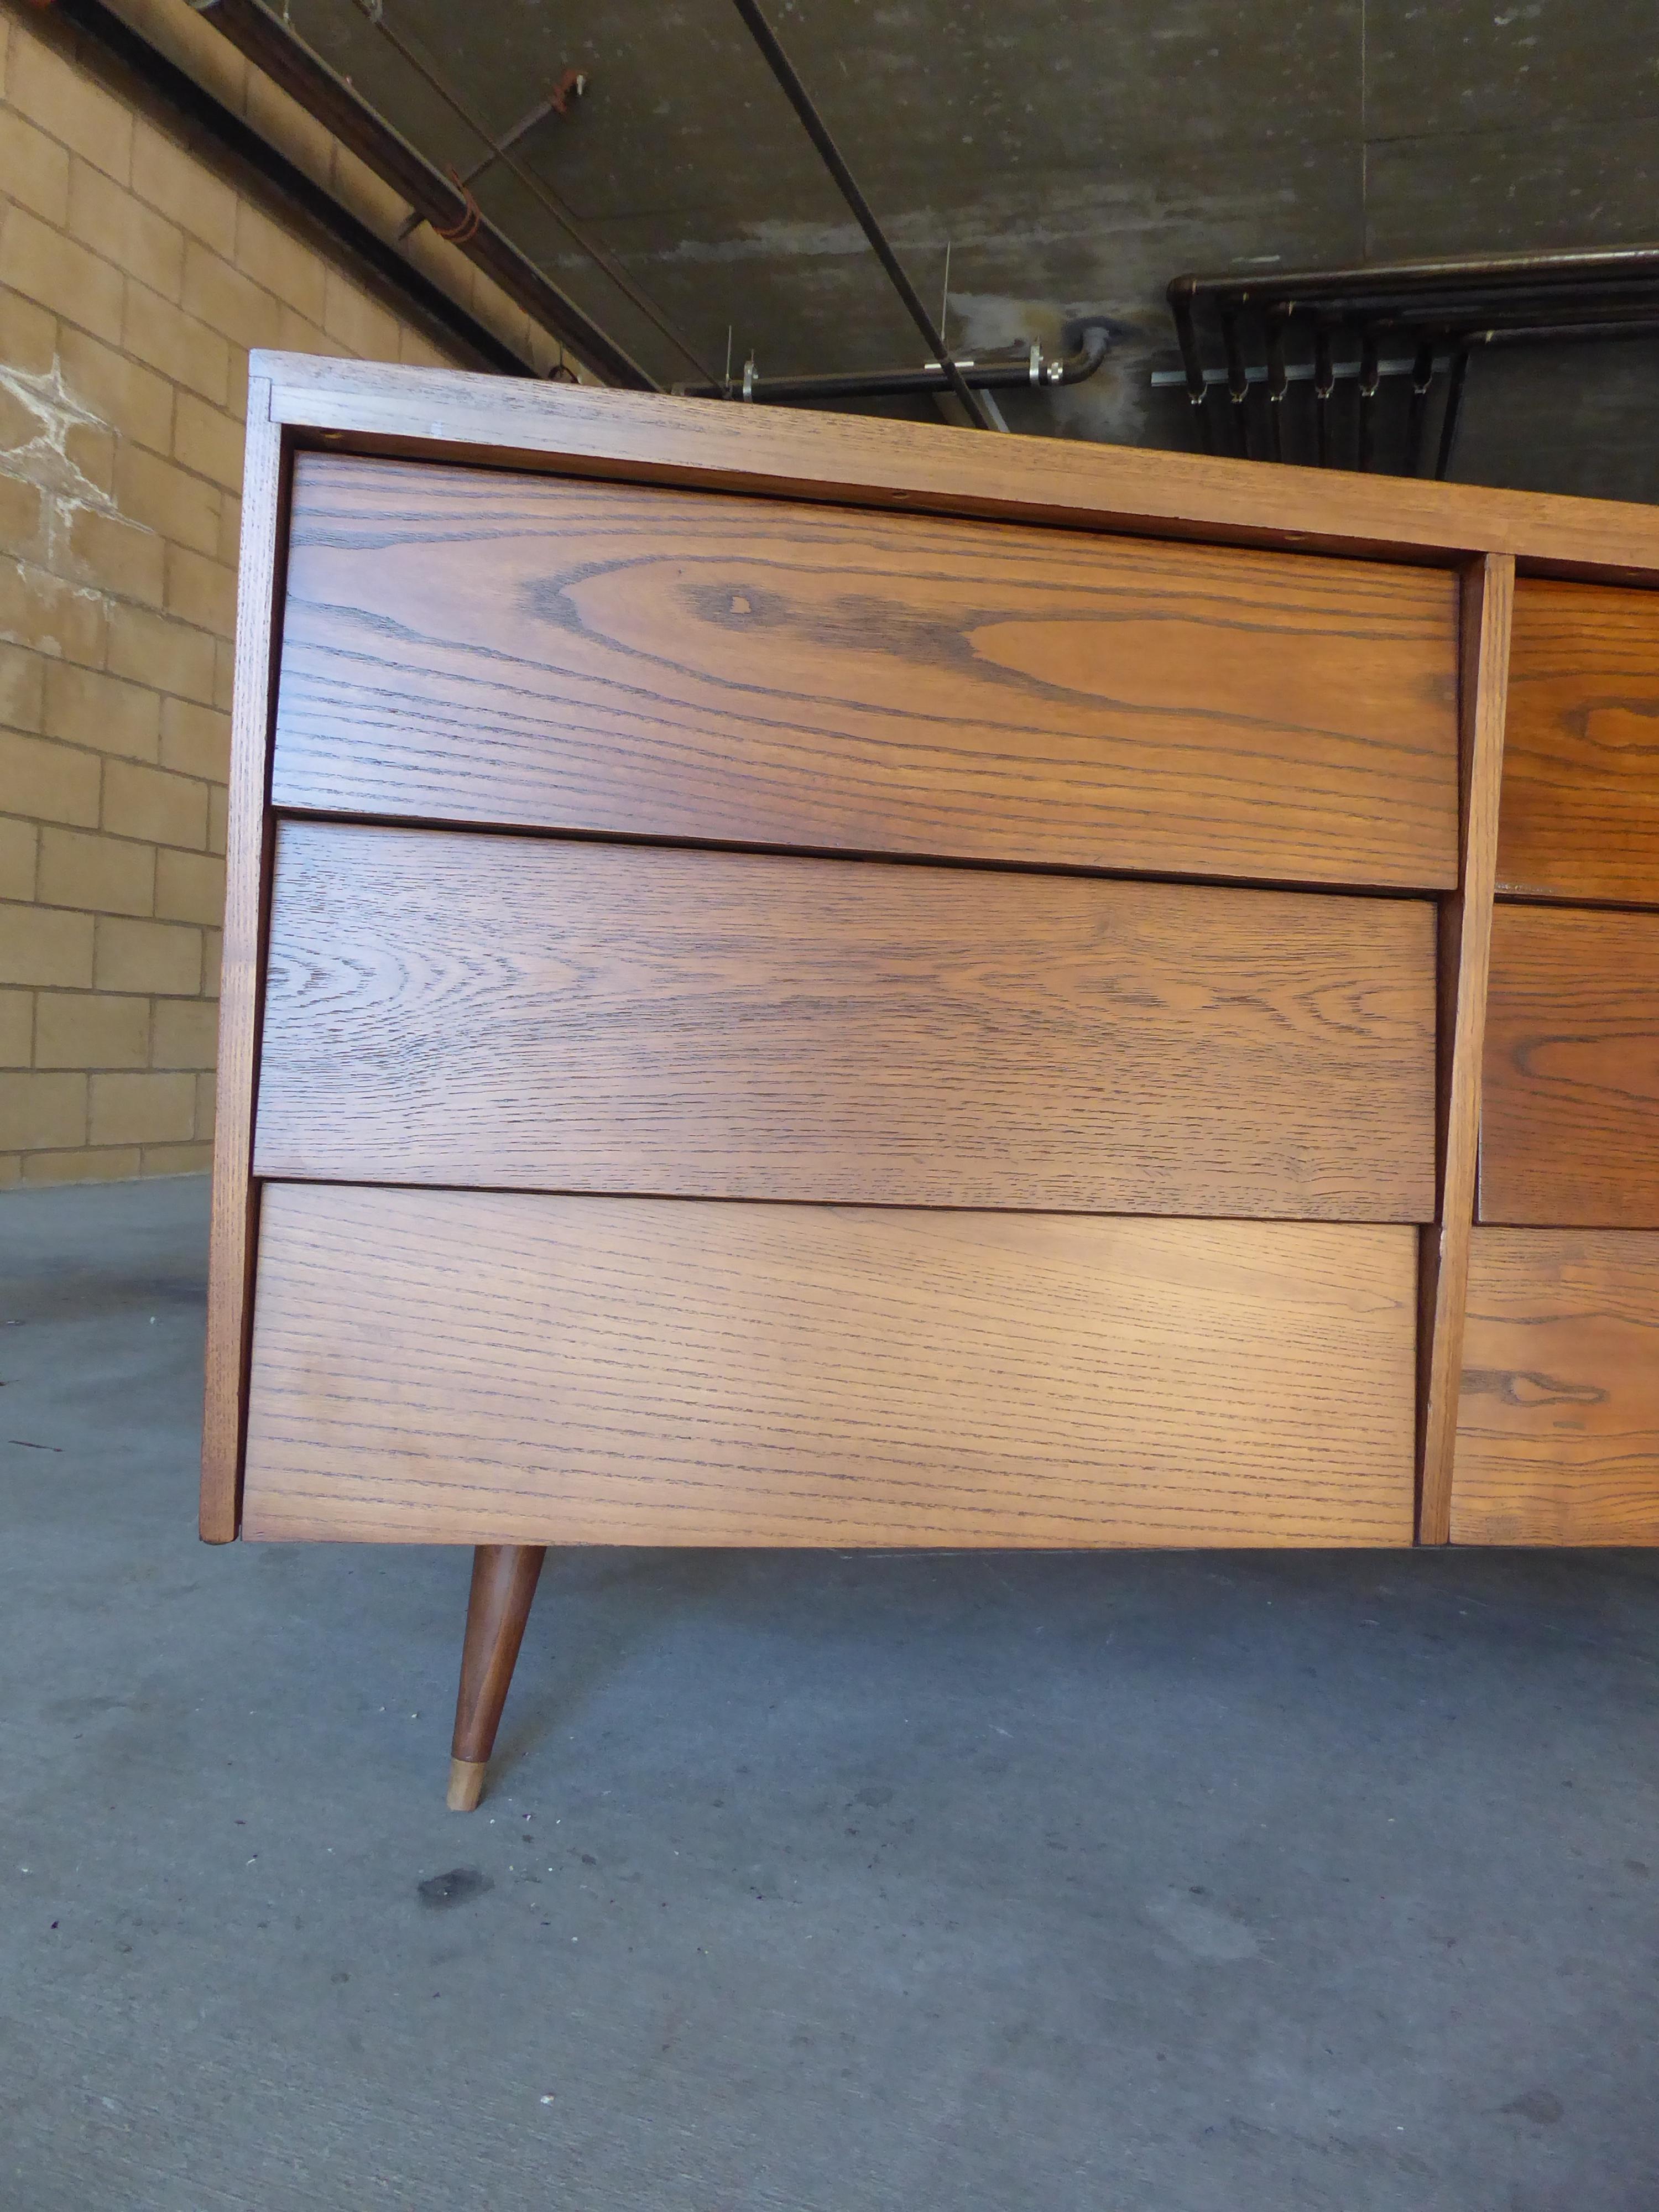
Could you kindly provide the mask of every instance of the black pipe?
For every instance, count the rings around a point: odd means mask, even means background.
[[[934,364],[915,368],[763,377],[755,372],[744,374],[743,398],[762,403],[933,393],[953,389],[945,368]],[[1046,360],[1036,349],[1017,358],[956,362],[956,367],[971,390],[1050,389],[1077,384],[1093,375],[1104,362],[1110,343],[1107,329],[1091,325],[1074,353]],[[673,389],[678,396],[714,398],[732,396],[725,383],[677,384]]]
[[[1242,282],[1237,271],[1183,275],[1173,279],[1167,291],[1171,308],[1225,298],[1236,305],[1249,302],[1290,303],[1340,298],[1346,308],[1381,313],[1413,294],[1467,291],[1474,298],[1553,297],[1577,290],[1592,279],[1604,290],[1638,289],[1659,283],[1659,247],[1599,249],[1382,264],[1370,264],[1319,271],[1267,273]]]
[[[1435,475],[1437,480],[1446,480],[1455,451],[1462,406],[1466,386],[1470,349],[1465,345],[1459,348],[1453,358],[1447,398],[1443,412]]]
[[[1419,472],[1423,429],[1428,398],[1433,380],[1436,347],[1432,334],[1420,343],[1412,370],[1412,393],[1409,405],[1403,471],[1406,476],[1415,477]]]
[[[950,385],[975,427],[988,431],[994,426],[950,356],[942,333],[937,330],[780,42],[754,0],[734,0],[734,3],[781,88],[785,93],[916,325],[927,339],[932,356],[945,365]]]

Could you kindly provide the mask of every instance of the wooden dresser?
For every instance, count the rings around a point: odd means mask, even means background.
[[[1628,1542],[1659,1538],[1659,519],[1645,509],[260,354],[250,385],[202,1520],[208,1538],[446,1541],[477,1547],[451,1802],[474,1804],[547,1544],[1042,1546]]]

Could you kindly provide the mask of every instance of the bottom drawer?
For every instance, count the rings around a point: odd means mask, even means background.
[[[1659,1233],[1478,1228],[1473,1237],[1453,1486],[1451,1532],[1453,1541],[1517,1545],[1638,1544],[1659,1542]]]
[[[1416,1232],[1406,1226],[1188,1221],[275,1184],[262,1198],[247,1442],[244,1534],[267,1539],[787,1546],[1390,1545],[1412,1540]]]

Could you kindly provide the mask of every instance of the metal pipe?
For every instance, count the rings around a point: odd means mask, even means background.
[[[452,340],[459,341],[486,369],[508,374],[536,376],[536,363],[507,345],[211,94],[152,46],[100,0],[58,0],[55,15],[106,51],[117,62],[233,159],[254,173]]]
[[[1229,392],[1239,456],[1250,459],[1248,418],[1245,410],[1250,383],[1238,335],[1238,318],[1235,313],[1224,313],[1222,319],[1223,340],[1227,365]]]
[[[665,338],[707,377],[711,372],[694,347],[672,322],[638,286],[608,247],[580,224],[562,198],[513,155],[509,143],[497,140],[449,84],[416,40],[395,28],[382,9],[374,12],[369,19],[393,48],[483,144],[490,163],[500,161]],[[466,196],[471,217],[477,217],[477,206],[469,191]]]
[[[260,0],[206,0],[200,12],[242,52],[368,166],[383,181],[436,227],[454,228],[472,212],[467,196],[412,146],[351,86]],[[480,216],[460,249],[539,325],[609,382],[625,388],[659,391],[661,386],[493,224]]]
[[[1286,456],[1284,428],[1284,404],[1288,390],[1288,375],[1284,344],[1284,319],[1274,316],[1269,319],[1267,333],[1269,371],[1267,394],[1273,458],[1281,463]]]
[[[950,386],[976,428],[991,430],[991,422],[949,355],[944,338],[908,278],[778,39],[754,0],[734,0],[734,4],[775,78],[790,102],[916,325],[925,337],[933,357],[945,365]]]
[[[1435,473],[1436,479],[1444,480],[1447,477],[1455,450],[1469,359],[1469,349],[1462,345],[1454,356],[1443,419]]]
[[[1213,414],[1207,405],[1208,383],[1197,343],[1189,300],[1175,297],[1172,288],[1170,302],[1176,326],[1178,348],[1181,352],[1189,404],[1200,410],[1206,450],[1213,454],[1218,451]]]
[[[953,389],[947,370],[935,361],[916,368],[766,377],[745,368],[742,396],[746,401],[773,402],[941,392]],[[1106,358],[1110,334],[1101,325],[1092,325],[1076,351],[1062,356],[1044,357],[1038,349],[1035,364],[1024,350],[1017,358],[983,360],[957,358],[954,364],[969,386],[976,392],[1037,387],[1049,389],[1077,384],[1095,374]],[[728,386],[721,383],[676,384],[677,395],[697,398],[728,397]]]
[[[1431,336],[1422,342],[1413,365],[1412,393],[1408,411],[1403,473],[1413,477],[1418,474],[1427,401],[1433,379],[1435,364],[1435,343]]]
[[[1376,332],[1368,324],[1361,331],[1361,370],[1358,392],[1358,469],[1362,472],[1370,471],[1373,456],[1374,437],[1374,410],[1379,386],[1378,353]]]
[[[550,114],[566,112],[568,89],[580,90],[586,80],[574,71],[568,71],[557,85],[500,139],[499,147],[485,153],[457,179],[461,186],[469,189],[506,153]],[[400,241],[411,234],[426,219],[417,212],[411,212],[398,233]]]

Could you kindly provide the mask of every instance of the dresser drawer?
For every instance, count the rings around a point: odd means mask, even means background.
[[[303,455],[295,463],[271,789],[281,807],[728,843],[1390,887],[1447,888],[1456,882],[1456,580],[1449,571],[393,462]]]
[[[1614,902],[1659,903],[1659,592],[1522,578],[1516,586],[1498,862],[1499,890]]]
[[[1454,1541],[1513,1544],[1650,1544],[1659,1540],[1659,1234],[1477,1229],[1473,1240],[1453,1486],[1451,1532]]]
[[[1486,1223],[1659,1227],[1659,915],[1501,904],[1494,913],[1484,1065],[1480,1170],[1480,1218]]]
[[[276,1185],[264,1193],[256,1287],[244,1522],[246,1536],[453,1542],[985,1546],[1407,1544],[1413,1529],[1415,1232],[1402,1227],[1141,1221]]]
[[[1434,911],[1423,902],[287,821],[277,838],[255,1163],[261,1176],[801,1200],[1417,1221],[1434,1212]]]

